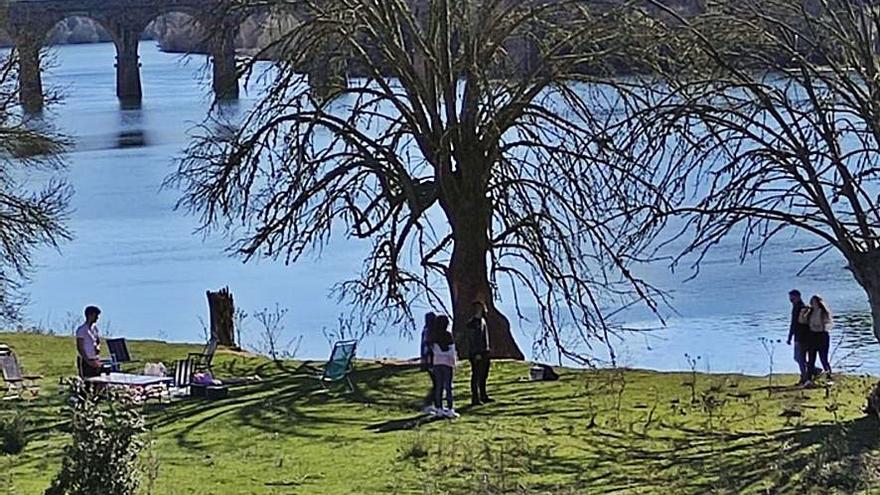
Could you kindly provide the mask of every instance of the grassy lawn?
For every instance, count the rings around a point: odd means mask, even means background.
[[[414,367],[359,361],[354,376],[357,391],[323,393],[308,367],[298,362],[273,363],[264,359],[220,351],[216,367],[219,377],[260,375],[262,382],[234,389],[229,399],[211,402],[195,399],[145,406],[153,444],[144,459],[158,472],[152,494],[276,494],[497,493],[546,494],[641,493],[691,494],[718,493],[878,493],[880,486],[880,422],[860,412],[873,378],[849,376],[838,379],[834,386],[803,391],[791,389],[794,376],[776,376],[769,391],[767,378],[732,375],[708,375],[684,373],[664,373],[636,370],[562,371],[560,382],[522,382],[528,367],[520,363],[494,363],[489,383],[497,403],[475,409],[466,408],[468,366],[457,369],[456,388],[462,417],[454,421],[429,421],[414,413],[427,387],[427,378]],[[0,341],[14,347],[27,371],[44,374],[41,397],[31,402],[4,402],[0,415],[20,407],[30,419],[30,442],[22,454],[0,457],[0,493],[42,494],[60,465],[60,451],[67,439],[58,378],[72,374],[75,347],[71,338],[0,333]],[[147,341],[130,342],[132,353],[141,360],[170,362],[199,347]]]

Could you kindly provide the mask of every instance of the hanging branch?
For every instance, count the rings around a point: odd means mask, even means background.
[[[661,81],[650,95],[656,105],[646,110],[662,128],[678,128],[680,141],[686,144],[676,164],[685,201],[666,213],[686,217],[686,227],[678,232],[691,238],[681,257],[695,255],[697,267],[708,250],[732,233],[742,236],[741,259],[762,249],[773,237],[790,230],[808,232],[842,255],[867,293],[875,310],[875,332],[880,340],[880,273],[875,268],[880,257],[880,198],[877,193],[880,152],[880,81],[877,77],[880,61],[876,55],[880,11],[870,3],[854,0],[749,0],[732,2],[707,2],[704,13],[688,19],[654,1],[650,2],[676,21],[665,24],[670,57],[653,67]]]
[[[592,339],[605,341],[620,325],[602,315],[641,299],[655,312],[664,301],[662,294],[630,269],[634,263],[651,259],[648,246],[665,221],[656,217],[676,176],[657,164],[666,150],[660,139],[642,139],[636,110],[645,98],[640,80],[619,78],[620,65],[638,66],[657,30],[645,15],[625,4],[518,0],[436,0],[414,3],[397,0],[339,0],[289,3],[288,9],[306,13],[302,23],[276,40],[267,51],[278,55],[270,89],[241,123],[207,123],[168,182],[183,188],[179,206],[200,215],[204,229],[219,228],[236,233],[235,252],[244,257],[274,257],[293,263],[310,250],[323,248],[335,232],[372,242],[359,278],[339,284],[337,292],[363,314],[382,314],[389,324],[410,323],[417,300],[444,306],[450,301],[437,288],[449,290],[457,333],[466,320],[473,300],[492,302],[499,297],[499,277],[511,285],[519,317],[537,307],[540,348],[562,348],[566,356],[584,363]],[[317,100],[307,83],[326,53],[343,54],[357,76],[330,101]],[[510,335],[506,317],[492,310],[493,352],[510,357],[522,357]],[[568,347],[566,334],[578,335],[581,345]]]

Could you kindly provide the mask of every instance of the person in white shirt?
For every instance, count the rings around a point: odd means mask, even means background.
[[[452,334],[448,331],[449,319],[445,316],[438,316],[435,320],[432,338],[433,366],[436,381],[435,394],[435,404],[440,405],[445,391],[447,407],[436,411],[437,416],[449,418],[459,418],[453,407],[453,375],[456,364],[456,352]]]
[[[79,375],[84,378],[99,376],[101,372],[100,349],[100,334],[96,324],[101,312],[99,308],[95,306],[87,306],[84,311],[85,317],[85,322],[76,329],[77,365]]]

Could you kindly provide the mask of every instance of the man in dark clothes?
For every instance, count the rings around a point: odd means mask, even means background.
[[[809,336],[810,329],[808,323],[799,323],[799,316],[805,305],[801,297],[801,293],[796,289],[789,292],[789,298],[792,305],[790,327],[787,342],[790,346],[794,342],[793,349],[794,360],[798,363],[800,374],[800,378],[799,385],[809,382],[812,378],[816,371],[815,369],[808,369],[809,365],[807,361],[807,340]]]
[[[437,315],[431,311],[425,314],[425,324],[421,333],[420,352],[420,368],[428,373],[431,381],[431,388],[424,400],[422,412],[432,414],[441,408],[440,404],[436,402],[436,394],[435,392],[437,385],[436,377],[433,371],[432,331],[434,326]]]
[[[486,392],[486,387],[490,366],[490,344],[488,328],[486,320],[487,310],[485,304],[476,300],[473,304],[474,316],[466,323],[467,333],[469,358],[471,365],[471,387],[472,405],[479,405],[493,401]]]

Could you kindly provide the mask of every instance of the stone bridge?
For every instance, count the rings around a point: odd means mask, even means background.
[[[40,55],[51,31],[62,20],[72,17],[85,17],[102,26],[110,35],[116,47],[116,89],[118,98],[125,106],[138,106],[142,98],[138,45],[142,34],[152,21],[167,13],[184,13],[208,34],[204,42],[210,54],[213,76],[213,90],[217,99],[236,99],[240,93],[234,43],[240,24],[250,15],[258,12],[259,6],[244,10],[229,0],[11,0],[6,5],[5,28],[19,54],[20,71],[19,76],[21,105],[25,111],[34,113],[42,110],[45,98],[42,84]],[[346,67],[323,60],[307,67],[309,85],[319,98],[346,83]],[[292,3],[288,8],[287,14],[300,19],[307,15]],[[425,0],[411,0],[419,3]]]
[[[12,0],[7,3],[5,27],[19,53],[20,61],[19,81],[21,103],[26,112],[38,112],[43,108],[44,98],[40,66],[40,54],[50,32],[57,23],[68,17],[86,17],[98,23],[110,34],[116,47],[116,83],[117,95],[122,102],[131,105],[138,105],[142,97],[138,44],[142,33],[153,20],[162,15],[173,12],[188,14],[207,34],[206,45],[210,52],[213,76],[213,91],[218,99],[233,99],[238,97],[239,85],[234,42],[240,23],[254,11],[232,10],[230,0]],[[313,67],[307,68],[310,86],[320,95],[326,90],[345,83],[345,69],[326,63],[315,63]],[[532,62],[530,49],[520,47],[513,56],[523,63]],[[688,6],[690,10],[699,0],[667,0],[672,4]],[[302,19],[303,12],[296,12],[294,8],[289,14]]]
[[[234,46],[233,44],[240,22],[244,20],[244,13],[230,14],[223,0],[13,0],[7,4],[6,29],[20,55],[20,97],[23,108],[29,112],[38,112],[42,109],[44,98],[40,66],[40,53],[52,28],[63,19],[75,16],[86,17],[98,23],[110,33],[116,47],[116,94],[124,104],[138,105],[142,97],[138,43],[145,28],[157,17],[171,12],[186,13],[208,33],[206,42],[210,52],[213,75],[213,91],[218,99],[234,99],[238,97],[239,85]]]

